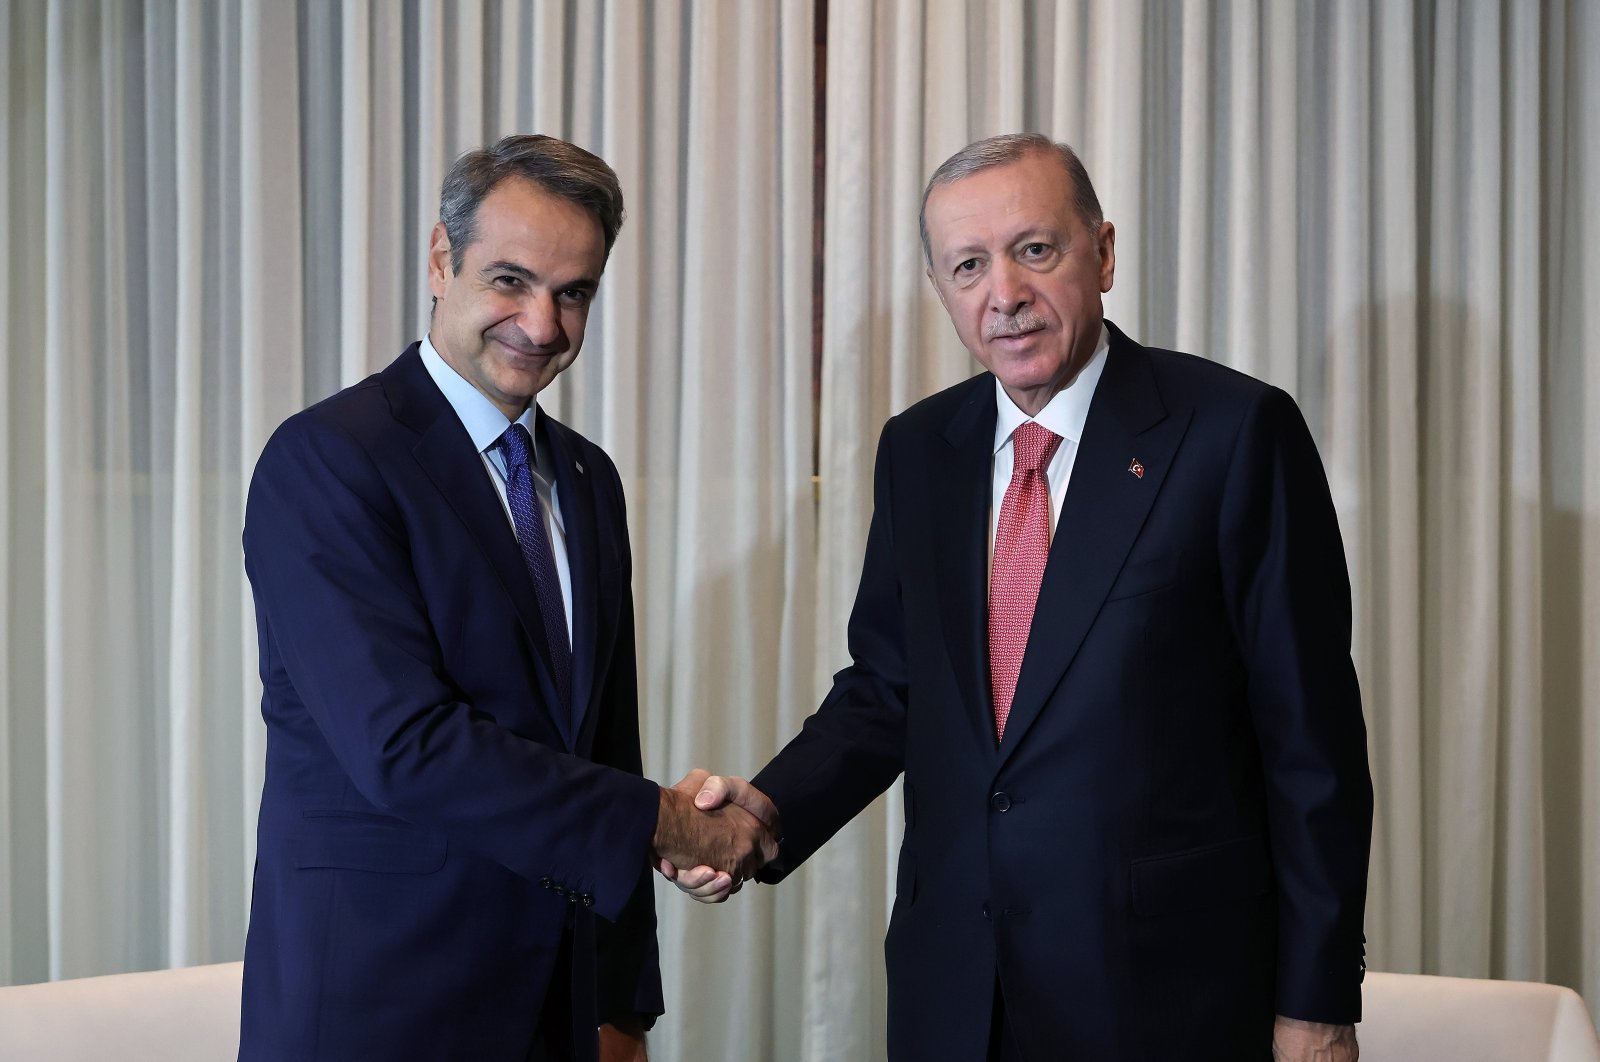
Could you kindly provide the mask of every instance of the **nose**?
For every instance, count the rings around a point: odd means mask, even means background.
[[[533,344],[540,347],[549,347],[557,345],[562,334],[562,329],[558,310],[555,300],[548,292],[537,291],[530,294],[524,303],[518,318],[518,325]]]
[[[1007,257],[1002,256],[997,259],[990,271],[989,301],[991,311],[1002,316],[1013,316],[1031,302],[1031,287],[1024,271]]]

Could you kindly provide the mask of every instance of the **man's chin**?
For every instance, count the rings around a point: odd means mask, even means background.
[[[1029,366],[1019,368],[1013,366],[1009,370],[1003,366],[996,374],[1008,390],[1027,392],[1058,389],[1067,381],[1069,375],[1062,366]]]
[[[531,398],[549,386],[567,365],[559,356],[522,359],[522,364],[505,365],[501,381],[503,391]]]

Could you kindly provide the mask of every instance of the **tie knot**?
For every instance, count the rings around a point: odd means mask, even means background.
[[[1012,436],[1014,472],[1038,472],[1048,461],[1061,437],[1033,420],[1017,426]]]
[[[512,423],[498,440],[498,444],[505,454],[507,462],[508,470],[530,466],[531,438],[526,428],[521,423]]]

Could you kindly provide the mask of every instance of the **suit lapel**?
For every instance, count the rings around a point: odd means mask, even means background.
[[[992,378],[986,374],[977,379],[935,446],[944,451],[930,468],[930,526],[944,529],[934,534],[940,575],[941,612],[948,653],[976,740],[989,755],[994,752],[992,692],[989,681],[987,635],[988,536],[991,498],[993,439],[997,414]]]
[[[567,429],[541,411],[539,416],[540,444],[549,446],[563,525],[570,579],[572,629],[570,633],[573,656],[571,733],[573,748],[583,748],[582,741],[595,674],[597,612],[600,602],[598,586],[598,535],[595,503],[589,471],[578,459]]]
[[[503,507],[469,435],[422,365],[416,343],[380,375],[396,417],[420,435],[412,454],[457,515],[498,576],[510,598],[536,658],[539,684],[547,707],[558,702],[543,624],[539,613],[533,583]],[[553,720],[570,744],[569,723],[551,711]]]
[[[1091,405],[1047,562],[1014,700],[1000,748],[999,766],[1004,764],[1038,716],[1078,651],[1155,500],[1190,420],[1188,411],[1169,412],[1161,400],[1146,351],[1108,324],[1112,338],[1108,359]],[[1137,460],[1143,473],[1135,476],[1129,465]]]

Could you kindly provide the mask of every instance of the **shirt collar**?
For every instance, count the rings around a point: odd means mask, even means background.
[[[1016,405],[996,377],[995,386],[998,413],[994,441],[994,452],[998,453],[1009,441],[1015,428],[1031,419],[1062,438],[1076,444],[1080,442],[1091,402],[1108,355],[1109,333],[1103,322],[1099,338],[1092,356],[1072,382],[1056,394],[1038,414],[1031,418]]]
[[[477,450],[482,453],[494,447],[511,423],[499,408],[444,360],[431,342],[431,337],[424,336],[420,344],[421,359],[430,376],[443,394],[466,429]],[[528,431],[534,445],[530,456],[536,465],[538,458],[536,424],[538,408],[536,400],[517,419]]]

